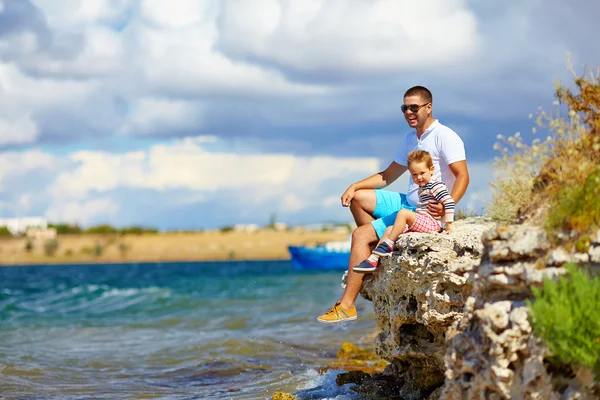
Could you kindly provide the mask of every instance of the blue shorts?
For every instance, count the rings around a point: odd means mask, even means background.
[[[408,209],[412,211],[416,211],[416,207],[411,206],[408,202],[406,194],[401,193],[376,189],[376,206],[373,215],[376,219],[371,222],[379,239],[384,235],[385,228],[394,224],[398,211],[402,209]]]

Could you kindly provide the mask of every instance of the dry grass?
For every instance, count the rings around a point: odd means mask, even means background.
[[[488,214],[498,222],[511,223],[518,219],[522,221],[538,214],[551,237],[573,240],[600,228],[600,210],[597,199],[600,194],[598,182],[600,173],[600,84],[598,72],[579,77],[575,74],[574,85],[572,89],[557,83],[555,109],[550,115],[542,110],[537,118],[537,128],[533,128],[533,134],[539,130],[547,134],[545,140],[536,139],[527,145],[519,133],[507,138],[499,136],[500,142],[494,146],[502,155],[495,160],[495,167],[501,178],[493,184],[493,199],[488,208]]]
[[[45,241],[33,241],[31,250],[27,252],[27,238],[12,238],[0,240],[0,264],[6,265],[25,264],[83,263],[163,261],[192,261],[244,259],[248,260],[265,259],[289,259],[287,245],[307,245],[328,241],[345,239],[347,234],[331,232],[278,232],[265,230],[253,233],[237,232],[222,233],[217,231],[190,233],[166,233],[122,236],[116,235],[62,235],[57,238],[58,247],[54,255],[50,256],[45,253]]]
[[[504,179],[491,183],[493,190],[493,196],[488,208],[488,214],[493,220],[502,224],[510,224],[515,222],[515,219],[521,210],[525,209],[530,204],[531,198],[531,193],[533,181],[533,177],[529,175],[523,175],[519,176],[514,176],[510,179]]]

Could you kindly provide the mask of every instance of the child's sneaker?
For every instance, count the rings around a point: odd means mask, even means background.
[[[381,242],[372,252],[372,253],[380,256],[386,257],[384,256],[390,256],[393,252],[393,247],[388,244],[384,242]]]
[[[357,312],[355,306],[350,309],[346,309],[341,306],[341,302],[337,302],[329,311],[324,314],[317,317],[317,321],[324,323],[334,323],[348,321],[357,320]]]
[[[353,267],[353,271],[356,272],[372,272],[376,270],[378,262],[371,262],[368,260],[364,260],[358,265]]]

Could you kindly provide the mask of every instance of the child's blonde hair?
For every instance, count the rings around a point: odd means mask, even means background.
[[[412,163],[418,163],[425,162],[428,168],[431,168],[433,165],[433,161],[431,156],[429,152],[422,150],[414,150],[408,154],[407,163],[408,167]]]

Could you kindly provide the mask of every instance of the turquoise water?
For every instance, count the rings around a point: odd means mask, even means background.
[[[363,300],[358,303],[359,321],[341,325],[327,325],[316,322],[315,316],[327,310],[343,291],[340,285],[341,272],[296,272],[288,261],[256,261],[246,262],[151,263],[0,267],[0,397],[20,399],[120,399],[124,398],[199,399],[269,399],[277,391],[293,392],[302,399],[356,399],[348,385],[339,388],[334,383],[338,370],[320,376],[316,370],[332,361],[341,343],[346,340],[359,344],[376,329],[371,303]]]

